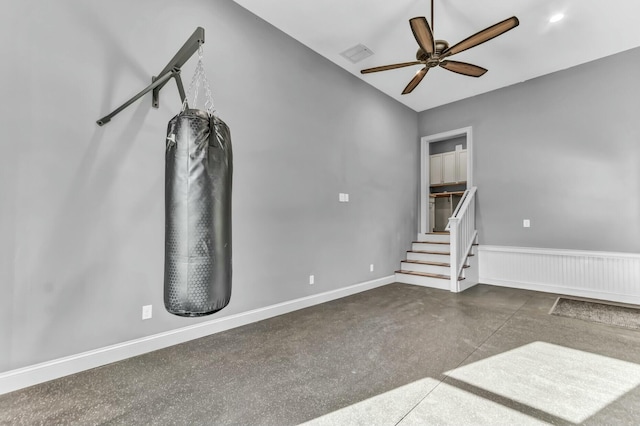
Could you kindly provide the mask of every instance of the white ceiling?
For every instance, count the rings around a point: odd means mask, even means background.
[[[435,0],[435,39],[445,39],[452,45],[483,29],[514,15],[521,21],[518,27],[492,40],[456,55],[452,59],[475,64],[490,70],[480,78],[467,77],[439,68],[432,69],[412,94],[401,95],[402,90],[421,67],[416,66],[363,75],[359,71],[365,68],[415,60],[417,46],[408,22],[411,17],[424,16],[430,21],[430,0],[234,0],[240,5],[346,70],[416,111],[420,111],[479,94],[640,46],[640,0]],[[360,43],[371,49],[375,54],[354,65],[339,54]],[[566,18],[555,24],[549,23],[549,18],[560,11]]]

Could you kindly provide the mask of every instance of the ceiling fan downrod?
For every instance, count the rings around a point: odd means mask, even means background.
[[[434,0],[431,0],[431,28],[433,32],[435,32],[434,21]]]

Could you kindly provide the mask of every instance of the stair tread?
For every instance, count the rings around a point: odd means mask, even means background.
[[[450,235],[450,232],[442,231],[440,232],[433,232],[423,233],[426,235]]]
[[[416,253],[427,254],[446,255],[450,255],[450,252],[431,251],[409,250],[411,251],[407,251],[407,253]]]
[[[411,263],[436,266],[450,267],[450,263],[436,262],[423,261],[415,260],[411,260],[407,259],[400,262],[407,263]]]
[[[427,265],[435,266],[450,267],[450,263],[436,262],[414,260],[411,260],[407,259],[407,260],[400,261],[406,263],[411,263]],[[469,265],[464,265],[463,268],[467,268],[471,266]]]
[[[398,273],[410,275],[420,276],[432,278],[450,280],[450,275],[436,274],[419,272],[403,270],[398,270],[394,273]],[[464,278],[459,276],[458,281],[464,280]]]
[[[413,241],[413,243],[431,244],[449,245],[450,245],[450,242],[429,241],[428,241]]]

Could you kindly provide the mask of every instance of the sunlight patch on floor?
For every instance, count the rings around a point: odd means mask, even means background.
[[[547,423],[500,404],[442,382],[435,390],[400,422],[398,426],[450,425],[510,425],[526,426],[531,425],[549,425]],[[382,425],[382,423],[370,423],[377,425]]]
[[[553,415],[573,423],[581,423],[640,384],[640,365],[544,342],[535,342],[450,371],[445,374],[455,379]]]
[[[439,382],[435,379],[425,378],[394,389],[314,419],[303,425],[311,426],[360,425],[366,426],[373,425],[395,425],[401,420],[403,416],[424,398]]]

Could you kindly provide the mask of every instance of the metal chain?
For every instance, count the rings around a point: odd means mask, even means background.
[[[198,62],[191,82],[187,93],[183,102],[182,109],[183,113],[186,110],[189,96],[192,92],[194,93],[193,102],[193,106],[195,107],[197,103],[199,88],[201,82],[204,86],[206,99],[205,102],[205,107],[209,115],[213,115],[215,113],[215,109],[209,83],[204,70],[203,60],[203,49],[201,44],[198,48]]]

